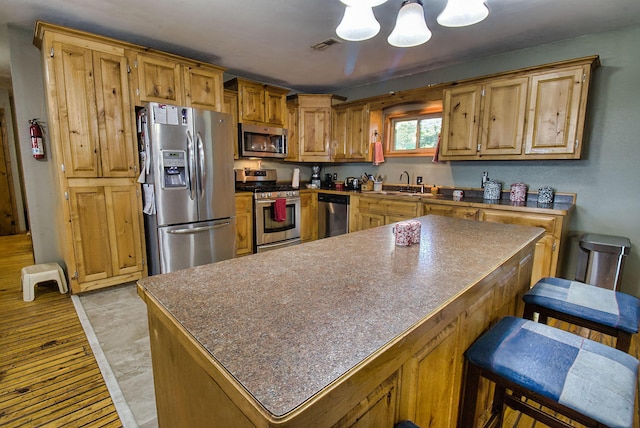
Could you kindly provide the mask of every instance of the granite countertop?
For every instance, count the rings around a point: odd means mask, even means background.
[[[389,199],[422,202],[429,202],[441,204],[482,208],[489,208],[515,211],[544,213],[565,215],[575,208],[576,195],[572,193],[556,193],[553,204],[539,204],[537,200],[537,192],[528,192],[526,202],[510,202],[508,191],[502,191],[500,200],[489,200],[483,199],[483,189],[440,187],[438,194],[433,195],[426,188],[425,193],[413,192],[400,192],[396,189],[403,186],[390,185],[385,187],[383,191],[361,191],[345,190],[339,191],[331,189],[300,189],[308,192],[343,194],[349,195],[370,196]],[[466,195],[460,200],[454,200],[452,193],[456,189],[463,189]],[[417,186],[411,186],[416,190]]]
[[[436,216],[418,217],[421,224],[421,243],[407,247],[395,246],[392,225],[384,226],[185,270],[141,279],[139,285],[141,292],[154,298],[273,416],[282,416],[296,408],[400,335],[415,326],[494,270],[526,245],[542,236],[543,229],[522,226],[480,222]]]

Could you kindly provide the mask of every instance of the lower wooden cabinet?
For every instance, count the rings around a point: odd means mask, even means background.
[[[301,207],[301,241],[304,242],[316,240],[318,239],[318,230],[317,211],[318,201],[316,192],[310,192],[300,191]]]
[[[235,195],[236,211],[236,257],[251,254],[253,253],[253,194],[249,193],[240,193]]]
[[[68,196],[71,234],[70,238],[73,257],[66,260],[72,292],[77,293],[135,280],[143,276],[144,268],[144,244],[140,197],[138,184],[121,183],[110,180],[93,179],[72,182],[68,190]]]
[[[420,205],[419,202],[396,200],[388,198],[362,196],[357,199],[356,218],[356,230],[363,230],[383,225],[414,218],[421,215]]]
[[[518,211],[511,211],[507,209],[486,209],[473,206],[457,206],[450,203],[440,203],[431,201],[423,203],[422,211],[425,216],[430,214],[490,222],[538,227],[545,229],[545,235],[536,243],[531,285],[535,284],[539,279],[549,276],[558,276],[561,254],[560,245],[567,237],[569,219],[568,214],[546,214]]]

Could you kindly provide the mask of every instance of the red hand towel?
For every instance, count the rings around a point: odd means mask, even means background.
[[[277,198],[273,204],[273,213],[274,221],[279,222],[284,222],[287,216],[286,207],[286,198]]]
[[[384,162],[385,161],[383,151],[382,143],[378,141],[373,143],[373,165],[375,166],[380,164]]]

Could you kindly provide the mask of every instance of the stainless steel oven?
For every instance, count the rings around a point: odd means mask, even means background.
[[[262,252],[301,243],[300,235],[301,209],[299,191],[289,183],[278,183],[276,169],[246,169],[235,169],[236,190],[253,192],[254,196],[254,252]]]
[[[298,191],[280,191],[276,192],[258,192],[254,194],[255,206],[254,218],[255,226],[255,234],[256,252],[262,252],[300,243],[300,224],[301,214],[300,197]],[[285,214],[282,221],[277,221],[275,213],[276,209],[275,207],[278,199],[283,199],[284,210]]]

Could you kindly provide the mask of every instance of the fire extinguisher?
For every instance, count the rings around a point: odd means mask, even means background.
[[[30,132],[32,151],[32,156],[37,160],[44,159],[45,155],[44,147],[43,134],[42,129],[37,119],[29,120],[30,126]]]

